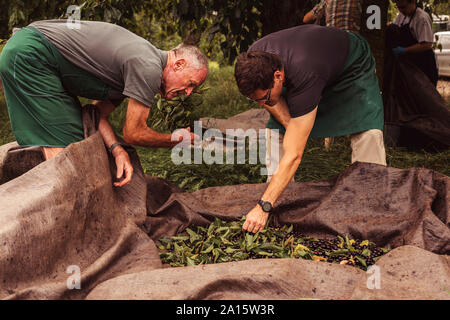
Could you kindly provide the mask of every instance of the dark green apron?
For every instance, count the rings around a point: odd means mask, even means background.
[[[310,136],[313,137],[333,137],[356,133],[372,129],[378,129],[383,130],[384,119],[383,118],[383,106],[377,77],[375,73],[375,61],[371,53],[369,45],[363,37],[354,33],[348,33],[350,41],[349,46],[349,53],[345,64],[340,74],[329,84],[324,89],[322,93],[322,97],[319,103],[315,123]],[[285,133],[285,128],[271,115],[266,127],[272,129],[278,129],[281,133]]]

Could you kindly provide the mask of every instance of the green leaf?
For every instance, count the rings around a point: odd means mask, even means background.
[[[197,240],[201,239],[202,237],[195,232],[189,228],[186,228],[186,232],[190,235],[189,236],[190,243],[192,243]]]
[[[270,250],[278,252],[278,251],[282,251],[284,249],[280,246],[276,245],[272,243],[263,243],[257,247],[257,249],[266,250]]]
[[[339,250],[335,250],[329,253],[330,256],[334,256],[345,255],[349,253],[349,250],[347,249],[337,249]]]
[[[246,259],[248,257],[248,253],[247,253],[240,251],[241,252],[237,252],[232,256],[233,258],[234,259],[238,261]]]
[[[250,233],[246,233],[245,238],[246,247],[248,248],[253,245],[254,238]]]
[[[189,237],[187,236],[173,236],[172,239],[176,241],[182,241],[189,240]]]
[[[188,257],[186,257],[187,265],[188,266],[193,266],[197,265],[195,263],[195,261]]]
[[[367,267],[366,260],[358,256],[356,256],[356,258],[366,269]]]
[[[292,232],[293,230],[293,226],[292,223],[286,231],[287,234],[288,232],[288,234]]]
[[[209,253],[213,250],[211,249],[214,249],[214,244],[210,245],[209,247],[202,251],[202,253]]]
[[[225,253],[229,254],[233,253],[237,251],[240,251],[240,249],[235,249],[231,247],[227,247],[224,251]]]
[[[273,256],[273,253],[271,253],[255,248],[256,249],[251,250],[255,253],[259,255],[268,256]]]

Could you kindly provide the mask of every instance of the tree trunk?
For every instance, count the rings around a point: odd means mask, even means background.
[[[303,17],[307,12],[313,8],[313,3],[318,1],[310,0],[303,1],[287,0],[263,0],[264,7],[261,13],[262,31],[262,36],[284,29],[296,26],[302,24]]]
[[[389,4],[389,0],[362,0],[362,12],[361,31],[361,35],[370,43],[371,50],[376,62],[376,71],[379,81],[380,89],[382,86],[383,73],[384,65],[385,43],[385,35],[387,20]],[[381,18],[381,29],[375,29],[371,30],[367,28],[367,20],[371,14],[367,14],[367,8],[371,5],[376,5],[380,8]]]

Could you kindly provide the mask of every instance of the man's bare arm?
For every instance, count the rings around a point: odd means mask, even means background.
[[[301,117],[293,118],[289,121],[283,143],[284,153],[277,170],[273,176],[268,186],[261,199],[265,201],[269,201],[273,204],[277,201],[279,197],[293,177],[301,161],[306,143],[315,121],[317,106],[313,111]],[[264,228],[268,218],[268,213],[264,212],[260,206],[256,205],[246,216],[246,219],[243,225],[243,230],[255,233]]]
[[[146,106],[137,100],[130,98],[128,104],[126,115],[126,118],[123,130],[123,135],[126,142],[135,145],[150,147],[172,147],[178,144],[180,141],[171,141],[171,134],[165,134],[153,130],[147,126],[147,121],[150,111],[150,107]]]
[[[313,111],[303,116],[290,119],[283,141],[284,154],[280,161],[278,168],[271,180],[266,191],[263,195],[262,200],[269,201],[274,204],[293,177],[301,161],[308,138],[314,124],[317,110],[317,106]]]
[[[411,46],[405,48],[407,54],[408,53],[414,53],[423,52],[431,49],[433,44],[428,42],[421,42],[423,43],[418,43]]]

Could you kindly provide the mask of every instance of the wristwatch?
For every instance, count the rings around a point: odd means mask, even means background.
[[[111,155],[112,153],[112,152],[114,148],[120,145],[121,146],[122,146],[124,145],[120,142],[116,142],[112,144],[109,148],[109,151]]]
[[[273,208],[273,206],[271,202],[267,201],[259,200],[258,203],[261,207],[264,212],[271,212]]]

